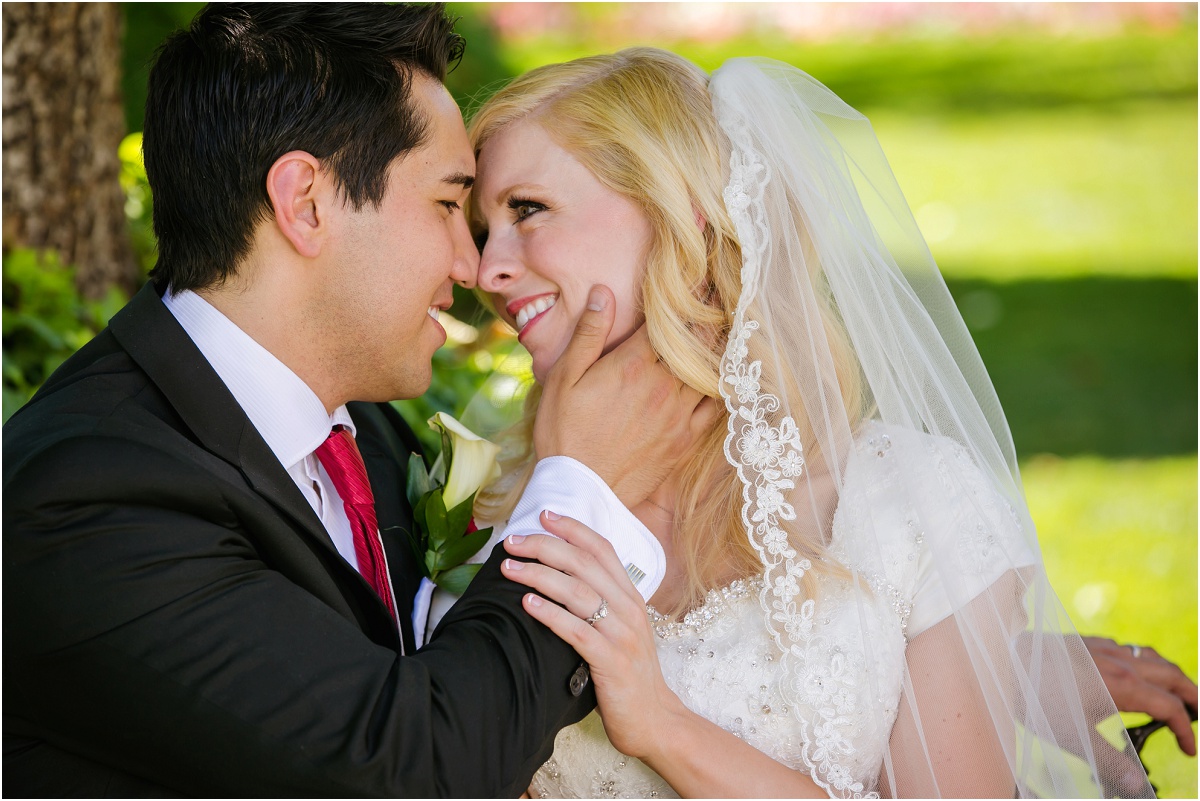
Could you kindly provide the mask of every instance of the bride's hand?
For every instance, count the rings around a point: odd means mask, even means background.
[[[611,545],[581,522],[546,511],[540,516],[543,527],[557,537],[538,535],[506,538],[504,547],[511,555],[538,560],[532,563],[506,559],[502,569],[508,578],[538,591],[556,603],[549,603],[534,593],[523,598],[524,609],[578,651],[589,664],[605,729],[613,746],[626,755],[646,759],[666,735],[670,721],[682,705],[663,678],[644,601],[628,577]],[[592,625],[585,621],[599,611],[604,600],[606,613]]]

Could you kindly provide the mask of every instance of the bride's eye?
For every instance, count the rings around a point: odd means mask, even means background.
[[[547,208],[544,204],[535,201],[514,197],[509,199],[507,205],[513,212],[517,222],[523,221],[532,215]]]

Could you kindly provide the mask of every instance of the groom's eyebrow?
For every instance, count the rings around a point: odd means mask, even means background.
[[[473,175],[461,172],[457,172],[442,178],[443,182],[454,185],[462,186],[465,189],[469,189],[473,186],[475,179]]]

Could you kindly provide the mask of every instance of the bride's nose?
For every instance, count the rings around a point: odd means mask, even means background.
[[[511,246],[499,238],[489,238],[485,243],[480,255],[477,283],[478,287],[486,292],[493,293],[500,293],[505,286],[523,275],[524,267]]]

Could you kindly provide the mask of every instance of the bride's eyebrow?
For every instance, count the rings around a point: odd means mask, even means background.
[[[497,205],[504,205],[509,200],[514,197],[521,197],[533,193],[541,193],[545,191],[544,187],[538,184],[532,183],[522,182],[511,185],[497,194]]]

